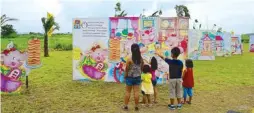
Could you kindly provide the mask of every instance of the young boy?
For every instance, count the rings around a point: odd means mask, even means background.
[[[178,104],[177,107],[179,109],[181,109],[182,105],[181,103],[182,93],[182,75],[183,65],[182,61],[181,61],[177,59],[180,53],[180,49],[178,47],[174,47],[171,51],[171,55],[172,59],[165,58],[161,55],[159,53],[155,53],[163,59],[165,60],[165,61],[169,66],[169,80],[170,104],[168,105],[169,109],[174,110],[175,108],[174,101],[176,97],[177,99]]]
[[[183,93],[184,91],[183,96],[184,100],[183,104],[185,104],[187,102],[189,104],[191,104],[191,102],[193,94],[192,88],[194,87],[194,83],[193,70],[193,61],[191,59],[187,59],[185,62],[186,68],[183,73],[183,77],[182,75],[183,81]],[[188,94],[189,98],[189,101],[186,101],[187,97]]]

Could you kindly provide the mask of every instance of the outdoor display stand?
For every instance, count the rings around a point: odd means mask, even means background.
[[[41,52],[40,40],[36,38],[35,39],[29,40],[28,43],[28,58],[26,62],[25,63],[25,67],[27,68],[26,77],[26,88],[28,88],[28,76],[31,70],[34,69],[41,67],[42,65],[40,58],[40,50]]]
[[[37,68],[41,67],[40,54],[40,40],[38,39],[33,39],[28,41],[28,52],[23,52],[16,49],[13,42],[10,42],[7,46],[7,47],[1,54],[1,94],[6,94],[19,93],[22,85],[21,77],[25,77],[25,80],[26,88],[28,88],[28,76],[31,70]]]

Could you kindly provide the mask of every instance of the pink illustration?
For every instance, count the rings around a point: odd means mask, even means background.
[[[106,49],[102,49],[100,45],[96,44],[95,43],[93,47],[92,45],[92,48],[84,53],[81,54],[81,61],[84,62],[85,62],[83,66],[82,67],[84,73],[91,78],[97,80],[102,79],[105,75],[105,70],[103,70],[106,66],[108,64],[104,63],[107,61],[105,61],[108,54],[108,50]],[[85,57],[88,59],[90,59],[96,63],[94,64],[90,62],[88,63],[84,61],[83,61]]]
[[[165,41],[165,44],[170,48],[168,49],[172,49],[174,47],[178,47],[179,45],[179,39],[175,36],[177,35],[174,35],[170,37]]]
[[[151,29],[142,30],[141,33],[141,42],[146,45],[149,44],[150,44],[155,41],[156,36],[155,38],[155,32],[154,28],[149,28]]]
[[[1,72],[1,91],[6,92],[11,92],[15,91],[22,85],[21,81],[18,80],[20,77],[22,73],[22,71],[18,68],[21,67],[23,65],[23,61],[26,61],[28,56],[27,57],[27,53],[23,53],[19,51],[14,48],[14,44],[11,42],[12,43],[8,44],[7,49],[4,50],[1,54],[1,65],[7,67],[7,68],[9,71],[5,76],[4,72]]]
[[[95,67],[84,65],[83,68],[84,73],[85,73],[90,77],[94,79],[98,80],[102,79],[105,75],[105,72],[101,72],[97,69]]]
[[[254,52],[254,44],[251,44],[250,48],[250,52]]]

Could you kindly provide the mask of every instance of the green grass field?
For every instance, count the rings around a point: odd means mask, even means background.
[[[2,95],[1,101],[2,111],[4,113],[20,113],[18,112],[27,113],[41,112],[78,113],[91,113],[95,112],[100,113],[104,112],[117,113],[126,113],[120,109],[123,104],[123,100],[125,88],[124,84],[97,82],[91,82],[89,83],[72,80],[72,51],[50,51],[51,56],[47,58],[42,57],[43,66],[32,71],[29,76],[29,89],[25,89],[25,85],[22,86],[22,90],[20,95]],[[175,110],[175,112],[192,113],[225,113],[229,110],[233,110],[242,112],[251,113],[252,108],[254,111],[254,54],[248,52],[248,44],[244,44],[245,50],[244,55],[237,55],[230,57],[216,57],[216,61],[194,61],[194,71],[195,80],[194,95],[192,105],[184,105],[182,110]],[[168,86],[166,84],[158,86],[159,92],[159,103],[154,105],[152,108],[141,108],[139,112],[148,113],[165,113],[172,112],[167,108],[168,96]],[[133,105],[134,104],[133,97],[131,97],[130,108],[130,112],[134,112]],[[26,39],[21,38],[19,39],[15,39],[15,42],[20,41],[25,45],[21,48],[25,48]],[[1,48],[5,47],[8,40],[3,39]],[[71,38],[67,38],[63,42],[58,43],[64,43],[71,42]],[[53,43],[53,39],[49,41],[51,45]],[[63,41],[60,37],[57,41]]]

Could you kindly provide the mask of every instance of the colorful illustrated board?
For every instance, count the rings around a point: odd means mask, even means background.
[[[161,50],[160,50],[166,57],[171,58],[171,49],[175,47],[179,47],[181,51],[181,54],[179,55],[179,59],[183,61],[187,58],[188,36],[189,23],[189,19],[185,18],[179,18],[173,17],[171,18],[165,17],[161,18],[159,18],[159,28],[158,41],[161,46]]]
[[[28,45],[28,52],[17,50],[14,45],[16,45],[12,42],[10,42],[5,50],[1,52],[1,66],[0,64],[1,72],[1,94],[13,94],[20,93],[21,89],[21,86],[25,83],[23,83],[25,76],[28,76],[31,69],[37,68],[41,66],[40,57],[40,41],[36,39],[35,41],[33,40],[29,40]],[[33,47],[33,50],[39,50],[32,54],[30,52],[30,48]]]
[[[189,34],[188,53],[188,58],[192,59],[193,60],[215,60],[216,50],[215,43],[216,45],[215,38],[215,32],[209,31],[191,30],[189,30]]]
[[[109,20],[110,25],[109,23],[110,29],[109,27],[110,36],[108,40],[109,44],[109,61],[108,76],[105,81],[111,82],[115,82],[119,83],[123,82],[124,78],[125,65],[127,57],[130,56],[131,52],[131,48],[130,48],[133,43],[137,43],[139,39],[140,34],[139,33],[139,17],[124,17],[120,18],[114,17],[110,17]]]
[[[241,40],[241,36],[239,35],[234,35],[236,36],[231,36],[231,50],[232,54],[242,54],[242,50],[243,48]]]
[[[80,19],[73,19],[73,80],[104,80],[107,75],[108,65],[108,46],[107,41],[109,37],[109,32],[108,30],[109,26],[108,22],[108,18],[84,18]]]
[[[230,56],[231,54],[231,33],[225,32],[221,33],[223,32],[216,32],[215,39],[216,57],[217,56]]]
[[[73,43],[74,49],[73,56],[73,80],[101,80],[109,82],[113,82],[122,83],[124,80],[124,76],[125,68],[127,57],[131,55],[131,51],[130,48],[133,43],[138,43],[140,47],[141,53],[145,63],[149,64],[152,57],[155,56],[155,57],[159,63],[158,68],[158,85],[166,82],[168,74],[168,66],[164,60],[154,54],[157,50],[169,58],[171,57],[170,50],[174,47],[180,47],[182,54],[180,55],[180,59],[183,60],[186,58],[188,34],[188,19],[171,18],[175,20],[174,26],[170,26],[164,28],[160,28],[159,21],[160,18],[154,17],[146,17],[142,18],[136,17],[111,17],[108,19],[73,19]],[[163,33],[168,33],[168,31],[171,31],[171,27],[175,33],[175,37],[173,33],[173,38],[162,37]],[[95,23],[100,23],[103,25],[94,25],[97,26],[104,26],[102,30],[95,30],[99,28],[88,28]],[[159,31],[163,32],[159,38]],[[98,32],[102,32],[103,36]],[[99,31],[94,33],[94,30]],[[90,35],[92,34],[98,34],[96,35]],[[167,24],[166,22],[163,24]]]
[[[250,40],[249,41],[250,45],[249,50],[250,52],[254,52],[254,34],[252,35],[250,35]]]

